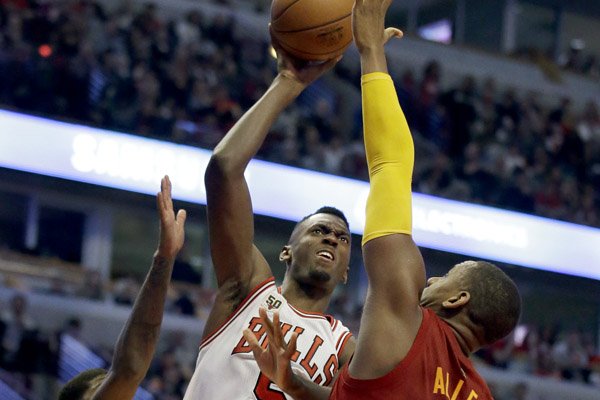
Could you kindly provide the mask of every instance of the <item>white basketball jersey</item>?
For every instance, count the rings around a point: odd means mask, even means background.
[[[195,371],[183,400],[281,400],[292,399],[281,391],[263,375],[255,361],[250,347],[241,333],[247,328],[256,333],[262,346],[267,347],[266,331],[260,319],[258,312],[260,305],[271,311],[278,310],[285,341],[289,340],[293,332],[298,332],[297,351],[293,357],[292,368],[296,374],[300,374],[320,385],[330,385],[338,369],[338,361],[351,334],[347,328],[334,318],[320,314],[304,312],[292,307],[279,292],[272,277],[256,287],[237,308],[224,324],[201,342]]]

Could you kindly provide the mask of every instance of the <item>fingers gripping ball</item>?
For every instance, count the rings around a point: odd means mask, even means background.
[[[271,11],[271,23],[270,27],[273,38],[285,51],[298,58],[311,61],[324,61],[341,55],[352,42],[352,36],[351,17],[354,0],[273,0]]]

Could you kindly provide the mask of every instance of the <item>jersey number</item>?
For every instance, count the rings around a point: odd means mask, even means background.
[[[268,306],[269,310],[274,309],[279,309],[282,304],[282,302],[274,297],[273,295],[270,295],[266,301],[266,302]]]
[[[287,400],[283,392],[271,388],[272,382],[261,372],[258,379],[254,389],[254,393],[257,400]]]

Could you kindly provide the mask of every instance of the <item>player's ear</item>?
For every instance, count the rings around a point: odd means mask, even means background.
[[[459,293],[449,298],[442,303],[442,307],[449,309],[457,309],[462,307],[466,305],[470,300],[470,293],[466,291],[460,291]]]
[[[348,265],[344,271],[344,273],[342,277],[342,280],[343,284],[346,284],[348,279],[348,275],[350,266]]]
[[[292,256],[291,253],[291,246],[289,245],[284,245],[279,255],[279,261],[284,262],[286,263],[290,261]]]

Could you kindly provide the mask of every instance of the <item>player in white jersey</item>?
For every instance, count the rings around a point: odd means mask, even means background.
[[[280,293],[274,286],[272,270],[259,250],[253,245],[254,229],[252,205],[244,173],[246,166],[257,152],[278,115],[312,82],[335,65],[338,59],[320,64],[301,64],[278,50],[278,74],[267,91],[227,134],[215,148],[205,174],[211,254],[219,291],[206,323],[196,369],[185,395],[184,400],[208,399],[213,400],[249,399],[262,400],[294,398],[299,399],[327,399],[331,390],[328,386],[336,372],[349,360],[354,348],[354,340],[340,323],[323,315],[337,285],[346,281],[349,264],[351,240],[347,219],[339,210],[326,206],[297,223],[279,258],[287,267]],[[258,321],[260,305],[281,309],[281,322],[290,333],[297,332],[299,353],[296,361],[283,374],[279,388],[275,387],[261,374],[248,344],[243,337],[243,330],[249,328],[257,332],[260,340],[266,346]],[[298,377],[292,372],[292,368],[305,372]]]
[[[241,333],[246,327],[255,334],[260,343],[264,343],[267,335],[266,330],[259,315],[259,307],[279,311],[284,336],[289,338],[294,332],[298,335],[296,351],[292,357],[294,373],[321,385],[327,386],[331,384],[339,368],[339,361],[352,335],[344,325],[330,316],[302,311],[289,304],[275,285],[272,277],[255,289],[226,323],[218,330],[205,338],[201,344],[197,367],[199,373],[194,375],[190,385],[202,398],[255,399],[292,399],[285,395],[258,370],[249,344]],[[207,370],[216,372],[212,378],[207,377]],[[185,398],[192,398],[189,391]]]

